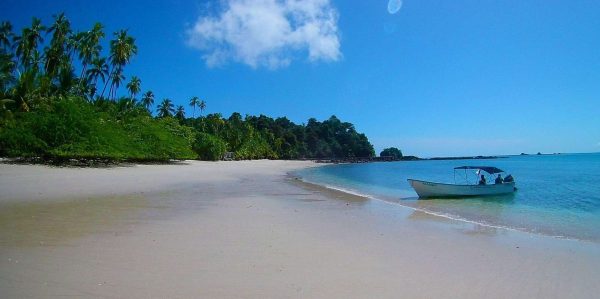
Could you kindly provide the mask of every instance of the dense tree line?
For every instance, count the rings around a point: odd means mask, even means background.
[[[267,158],[282,159],[370,157],[374,156],[374,149],[365,135],[357,132],[351,123],[343,122],[333,115],[327,120],[320,122],[313,118],[309,119],[307,124],[296,124],[284,117],[274,119],[263,115],[242,117],[239,113],[234,113],[228,118],[224,118],[219,114],[212,114],[194,119],[187,119],[183,122],[199,131],[215,137],[227,144],[227,150],[235,153],[235,158],[242,159]]]
[[[0,156],[58,158],[98,158],[140,160],[199,159],[218,160],[227,152],[233,152],[236,159],[270,158],[274,159],[372,157],[375,151],[366,136],[357,132],[352,124],[340,121],[335,115],[322,122],[310,118],[306,124],[295,124],[284,117],[274,119],[263,115],[242,117],[238,112],[227,118],[214,114],[196,117],[196,107],[202,115],[207,103],[194,95],[189,101],[194,113],[186,119],[184,106],[175,106],[169,97],[160,101],[154,111],[155,97],[151,89],[142,93],[141,79],[132,75],[126,84],[124,70],[138,51],[135,41],[124,29],[114,33],[106,51],[102,44],[105,35],[102,24],[96,23],[89,31],[75,32],[64,14],[57,14],[50,26],[43,25],[39,19],[33,18],[31,25],[22,29],[20,33],[14,33],[9,22],[0,23]],[[117,96],[123,84],[127,90],[126,96]]]

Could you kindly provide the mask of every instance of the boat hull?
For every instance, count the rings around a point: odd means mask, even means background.
[[[409,183],[419,196],[420,198],[437,197],[452,197],[475,196],[483,196],[503,194],[513,193],[516,190],[514,182],[500,184],[478,185],[461,185],[440,183],[409,179],[408,180]]]

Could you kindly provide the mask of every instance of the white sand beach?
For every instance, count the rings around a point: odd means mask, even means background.
[[[0,293],[2,298],[39,298],[60,297],[109,298],[597,298],[600,291],[600,245],[596,243],[559,239],[447,220],[381,201],[357,197],[301,183],[286,174],[292,170],[317,166],[311,162],[287,161],[189,162],[176,165],[144,165],[95,169],[0,164]]]

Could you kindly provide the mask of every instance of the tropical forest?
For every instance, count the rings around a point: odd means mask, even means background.
[[[112,161],[163,161],[189,159],[219,160],[226,156],[235,159],[296,159],[374,157],[374,149],[365,135],[357,132],[353,124],[341,121],[335,115],[321,122],[311,117],[305,124],[296,124],[285,117],[274,118],[263,115],[256,116],[233,113],[227,117],[219,113],[205,114],[207,101],[196,95],[190,95],[189,99],[177,99],[192,107],[192,116],[187,115],[184,105],[176,105],[171,98],[156,99],[152,90],[143,86],[142,79],[136,76],[125,77],[125,69],[138,52],[134,37],[123,29],[108,35],[100,22],[85,31],[74,30],[65,14],[56,14],[51,24],[43,24],[39,18],[33,18],[31,25],[16,31],[8,21],[0,23],[0,156],[47,161],[65,161],[71,159],[104,159]]]

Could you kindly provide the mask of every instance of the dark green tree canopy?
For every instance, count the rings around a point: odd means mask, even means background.
[[[399,149],[394,147],[384,149],[380,154],[380,157],[393,157],[394,159],[398,159],[403,157],[402,153]]]

